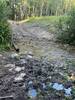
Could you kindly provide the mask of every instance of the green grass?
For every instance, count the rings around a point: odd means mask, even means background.
[[[9,50],[11,46],[10,47],[11,41],[11,32],[12,34],[11,30],[10,25],[7,21],[8,20],[0,20],[0,51],[2,51]]]
[[[9,44],[0,44],[0,52],[9,51],[11,47],[11,45]]]
[[[50,32],[55,33],[56,31],[56,26],[60,18],[64,18],[65,19],[67,17],[63,16],[45,16],[43,17],[32,17],[25,23],[30,24],[34,24],[34,23],[39,26],[44,28],[45,29],[46,29]]]

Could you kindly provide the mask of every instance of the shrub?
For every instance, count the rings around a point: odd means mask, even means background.
[[[1,21],[0,22],[0,44],[3,44],[10,43],[11,39],[10,29],[9,24],[7,21],[3,20]]]
[[[69,36],[68,31],[67,28],[68,30],[68,25],[66,24],[68,17],[65,18],[64,16],[64,18],[60,18],[57,24],[57,40],[65,43],[69,43]]]
[[[73,7],[70,12],[70,16],[67,22],[66,22],[68,26],[68,30],[69,40],[70,43],[75,43],[75,7]]]
[[[65,43],[72,44],[74,44],[75,42],[75,7],[73,7],[69,13],[67,18],[66,16],[65,20],[64,18],[60,19],[57,26],[58,26],[58,38],[57,36],[58,40],[59,40]]]
[[[7,20],[9,14],[7,13],[11,10],[8,10],[9,7],[7,5],[6,0],[0,0],[0,47],[5,47],[6,45],[10,44],[11,40],[11,37],[9,23],[8,24]],[[5,45],[5,46],[1,46],[1,45]]]
[[[9,6],[7,6],[6,0],[0,0],[0,20],[4,20],[7,19],[8,15],[9,17],[10,11]]]

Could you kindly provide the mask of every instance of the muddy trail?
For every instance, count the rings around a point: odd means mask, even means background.
[[[42,28],[35,24],[30,24],[22,23],[10,22],[12,28],[13,34],[13,40],[15,44],[19,47],[20,51],[21,52],[17,53],[14,51],[6,52],[2,54],[0,54],[0,100],[74,100],[75,98],[75,56],[74,47],[70,47],[69,45],[62,45],[54,42],[54,35],[48,32]]]

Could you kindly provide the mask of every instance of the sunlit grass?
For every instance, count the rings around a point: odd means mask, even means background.
[[[66,16],[43,16],[41,17],[32,17],[28,19],[30,20],[26,21],[25,22],[25,23],[30,24],[34,24],[38,25],[38,26],[48,30],[50,32],[55,33],[56,31],[56,26],[60,18],[64,18],[65,20]]]
[[[26,19],[21,21],[17,21],[17,23],[31,23],[29,24],[33,23],[42,24],[46,25],[47,23],[47,25],[53,23],[58,22],[60,18],[64,18],[66,16],[47,16],[35,17],[34,16],[32,17],[29,18],[29,17]]]
[[[20,21],[16,21],[17,24],[20,24],[25,23],[31,25],[33,24],[38,25],[38,26],[48,30],[50,32],[51,32],[55,33],[56,31],[56,26],[59,21],[60,18],[64,18],[64,20],[68,17],[66,16],[44,16],[38,17],[32,16],[34,17],[28,17],[27,19]]]
[[[31,17],[30,20],[26,21],[29,22],[42,22],[40,21],[48,23],[51,22],[57,21],[60,17],[61,16],[56,17],[58,16],[45,16],[43,17]]]

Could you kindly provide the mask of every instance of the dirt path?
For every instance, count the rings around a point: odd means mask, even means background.
[[[53,35],[43,29],[42,29],[36,25],[28,25],[24,23],[21,23],[11,22],[12,27],[14,34],[17,36],[18,40],[21,36],[22,39],[27,36],[32,37],[36,39],[36,38],[41,39],[47,39],[51,40],[53,37]]]
[[[22,23],[21,24],[14,22],[10,22],[11,24],[12,29],[13,33],[13,37],[14,41],[18,46],[20,50],[20,52],[19,54],[15,54],[15,52],[10,52],[3,54],[0,55],[0,100],[74,100],[75,98],[75,94],[73,94],[72,88],[75,87],[75,53],[72,51],[74,51],[72,47],[71,48],[67,45],[63,45],[53,42],[54,37],[53,34],[50,33],[36,25],[31,24],[33,25]],[[64,49],[68,48],[67,49],[67,50]]]
[[[32,52],[33,55],[37,57],[44,57],[50,59],[58,59],[60,60],[65,58],[66,59],[70,59],[74,58],[73,59],[75,58],[75,54],[73,49],[75,49],[75,48],[69,47],[68,45],[64,45],[58,44],[54,42],[53,43],[54,37],[54,35],[50,33],[45,30],[34,24],[30,25],[30,24],[21,23],[21,24],[14,22],[11,23],[11,24],[13,32],[14,35],[13,35],[15,43],[17,44],[20,49],[20,53],[24,53],[24,54],[28,52]],[[66,50],[64,49],[67,48]]]

